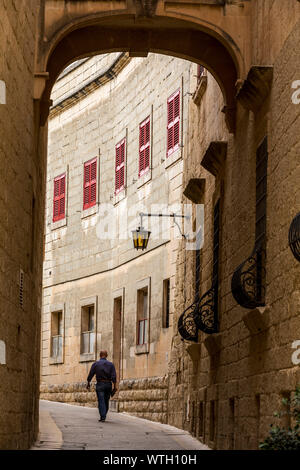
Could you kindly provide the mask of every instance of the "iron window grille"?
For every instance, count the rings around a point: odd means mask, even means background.
[[[213,263],[212,286],[203,296],[199,297],[200,283],[200,250],[196,250],[196,271],[195,284],[196,292],[194,302],[180,315],[178,322],[178,330],[183,339],[194,342],[198,342],[198,330],[202,331],[208,334],[212,334],[218,332],[218,299],[219,277],[219,262],[220,240],[220,200],[215,204],[214,213],[213,236]]]
[[[200,331],[202,331],[208,334],[212,334],[218,332],[218,300],[219,278],[219,262],[220,240],[220,200],[218,200],[214,208],[213,238],[213,263],[212,282],[212,286],[199,300],[196,312],[195,321],[196,325]]]
[[[268,161],[267,140],[266,136],[262,143],[257,150],[256,157],[256,212],[255,235],[255,243],[251,255],[242,263],[238,266],[233,275],[231,285],[232,294],[238,304],[245,308],[252,309],[265,305],[265,274],[266,252],[266,212],[267,190],[267,165]]]

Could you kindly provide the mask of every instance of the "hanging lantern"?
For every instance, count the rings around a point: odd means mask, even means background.
[[[139,228],[133,231],[132,232],[133,241],[134,247],[137,250],[145,250],[147,247],[151,232],[146,230],[145,231],[143,227],[139,227]]]
[[[300,211],[294,218],[290,226],[289,233],[289,245],[292,252],[295,258],[299,261],[300,261]]]

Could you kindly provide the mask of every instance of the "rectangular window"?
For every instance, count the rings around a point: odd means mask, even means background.
[[[235,407],[235,398],[230,398],[229,401],[229,424],[228,422],[229,428],[229,436],[228,447],[231,451],[235,449],[235,428],[236,430],[235,416],[236,412]]]
[[[54,358],[62,357],[63,339],[63,316],[62,311],[57,311],[59,312],[53,312],[51,316],[51,357]]]
[[[123,190],[125,186],[125,153],[126,139],[123,139],[121,142],[116,145],[115,166],[115,194],[116,194]]]
[[[202,65],[198,64],[197,67],[197,83],[199,83],[202,76],[204,72],[204,67]]]
[[[205,422],[204,407],[204,403],[202,402],[200,402],[199,407],[199,431],[198,433],[200,438],[203,438],[204,436],[204,431],[205,425],[204,427]]]
[[[214,401],[210,401],[210,412],[209,431],[209,437],[210,441],[214,441],[215,440],[216,422],[216,401],[212,400]]]
[[[66,175],[64,174],[59,176],[54,179],[54,186],[53,209],[53,222],[55,222],[64,218],[65,216],[65,197],[66,179]]]
[[[180,128],[180,89],[171,96],[169,98],[167,102],[167,157],[179,148]]]
[[[266,228],[266,210],[267,188],[267,171],[268,159],[267,138],[265,138],[262,143],[257,150],[256,157],[256,225],[255,242],[257,246],[262,246],[265,244]]]
[[[24,305],[24,271],[21,269],[20,268],[19,275],[19,303],[20,307],[23,307]]]
[[[163,328],[169,328],[170,324],[169,320],[170,318],[170,279],[167,279],[163,281]]]
[[[95,342],[95,322],[94,305],[90,306],[86,306],[82,307],[81,314],[81,354],[89,354],[94,352]]]
[[[83,193],[84,191],[83,200],[83,209],[88,209],[96,204],[97,196],[97,157],[84,164],[84,182]]]
[[[137,315],[137,344],[139,345],[148,344],[148,289],[146,286],[145,288],[138,290],[137,303],[138,310]]]
[[[149,117],[139,125],[139,176],[140,177],[148,171],[150,167],[150,117]]]

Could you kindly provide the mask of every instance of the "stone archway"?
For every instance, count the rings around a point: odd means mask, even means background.
[[[235,132],[236,84],[244,78],[248,63],[245,36],[248,30],[250,4],[230,5],[227,1],[211,0],[201,0],[198,4],[189,0],[176,0],[171,2],[164,0],[116,0],[108,2],[99,0],[91,2],[62,0],[43,0],[41,4],[38,47],[36,62],[35,87],[34,97],[39,104],[40,124],[45,125],[49,111],[51,90],[60,72],[70,63],[79,58],[91,55],[119,51],[129,51],[131,56],[145,56],[150,52],[170,55],[201,63],[212,73],[219,84],[224,96],[224,111],[227,126],[230,132]]]

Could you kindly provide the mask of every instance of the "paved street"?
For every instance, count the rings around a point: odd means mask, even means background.
[[[73,450],[207,450],[208,448],[186,432],[171,426],[152,422],[122,413],[109,412],[105,423],[99,423],[98,409],[47,401],[40,401],[40,432],[39,439],[34,448],[44,450],[54,449]]]

